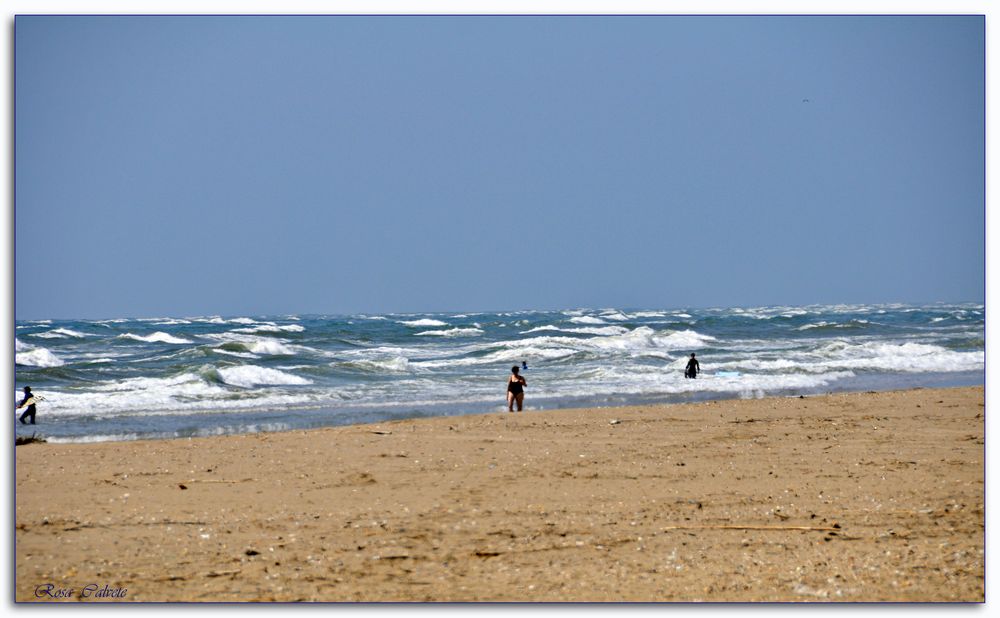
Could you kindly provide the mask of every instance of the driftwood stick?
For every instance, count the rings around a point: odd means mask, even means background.
[[[793,526],[771,525],[678,525],[662,527],[662,530],[714,529],[753,530],[792,530],[815,531],[830,531],[835,532],[840,530],[840,528],[824,526]]]
[[[233,480],[202,479],[190,479],[183,482],[190,483],[236,483],[257,481],[257,479],[249,478],[245,478],[247,479]]]

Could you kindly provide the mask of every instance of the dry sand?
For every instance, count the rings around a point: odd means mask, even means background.
[[[984,601],[984,393],[982,387],[684,404],[444,417],[317,430],[194,439],[74,445],[36,444],[16,447],[16,599],[36,601],[36,589],[71,590],[75,601],[88,584],[125,594],[110,601]]]

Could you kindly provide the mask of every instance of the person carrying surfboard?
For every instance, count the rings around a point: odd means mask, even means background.
[[[686,367],[684,376],[687,378],[695,378],[700,371],[700,366],[698,362],[695,357],[695,353],[692,353]]]
[[[27,408],[23,414],[18,418],[22,424],[28,424],[25,419],[30,417],[30,424],[36,424],[35,420],[36,410],[36,402],[35,398],[32,394],[30,386],[25,386],[23,390],[24,394],[23,400],[17,405],[17,410],[27,405]]]

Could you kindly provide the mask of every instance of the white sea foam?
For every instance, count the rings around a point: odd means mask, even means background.
[[[452,328],[454,329],[431,331],[425,331],[416,333],[415,336],[430,336],[453,337],[465,337],[482,335],[484,331],[477,328]]]
[[[626,327],[610,325],[612,326],[598,327],[584,327],[572,329],[564,329],[564,332],[579,334],[588,334],[604,336],[622,335],[630,331]]]
[[[633,356],[649,356],[660,358],[668,356],[667,351],[679,349],[698,349],[715,338],[690,330],[677,332],[659,333],[645,326],[630,330],[621,327],[609,326],[598,329],[602,336],[587,338],[564,336],[539,336],[516,340],[488,343],[464,352],[493,351],[483,356],[464,356],[435,360],[411,362],[416,366],[427,368],[440,368],[478,365],[524,359],[551,360],[561,359],[580,353],[587,353],[596,358],[615,358],[622,355]]]
[[[236,328],[231,332],[246,333],[273,332],[301,332],[306,331],[304,327],[296,324],[284,325],[280,325],[273,323],[266,323],[262,324],[258,324],[252,327],[246,328]]]
[[[807,324],[797,328],[796,330],[803,331],[818,328],[826,327],[843,329],[850,328],[854,328],[871,323],[867,320],[861,319],[853,319],[848,322],[844,323],[821,321],[817,323]]]
[[[214,353],[231,356],[239,358],[250,359],[259,359],[260,356],[249,352],[245,352],[231,351],[219,348],[213,348],[212,350]]]
[[[522,331],[518,334],[528,334],[536,332],[551,331],[558,331],[563,330],[553,325],[546,325],[542,326],[533,328],[526,331]]]
[[[512,348],[498,351],[476,360],[481,361],[486,364],[491,364],[501,362],[517,362],[526,359],[550,361],[568,357],[577,353],[577,350],[570,348],[559,348],[553,347],[545,348],[530,346]]]
[[[443,326],[447,326],[448,324],[439,320],[431,319],[417,319],[419,320],[405,321],[401,321],[397,323],[413,327],[424,327]]]
[[[797,310],[790,310],[780,313],[781,317],[785,317],[790,318],[808,314],[808,311],[796,309]]]
[[[52,443],[75,444],[86,444],[108,442],[129,441],[141,439],[168,439],[215,436],[247,433],[252,434],[264,432],[279,432],[288,430],[291,426],[289,423],[241,423],[224,426],[202,426],[182,431],[168,432],[155,432],[150,434],[128,433],[106,434],[91,434],[84,436],[54,437],[46,437],[47,441]]]
[[[633,352],[658,347],[654,339],[655,331],[648,327],[640,327],[621,334],[583,340],[581,348],[590,350],[624,352]]]
[[[273,355],[277,356],[290,355],[294,355],[295,351],[290,347],[272,339],[262,338],[256,341],[247,342],[250,352],[257,354]]]
[[[292,356],[299,352],[314,352],[311,348],[303,346],[288,346],[285,341],[256,335],[227,332],[225,333],[215,333],[203,335],[205,338],[226,343],[238,344],[244,351],[256,354],[279,356]]]
[[[857,344],[837,340],[813,349],[787,351],[780,358],[768,353],[711,364],[713,369],[736,370],[745,372],[784,373],[804,373],[821,374],[840,371],[884,371],[914,373],[927,372],[978,371],[984,368],[984,354],[978,351],[968,352],[955,352],[939,346],[915,343],[894,343],[872,342]]]
[[[257,323],[257,321],[250,318],[242,317],[239,317],[228,320],[229,323],[240,324],[244,324],[248,325]]]
[[[84,338],[90,335],[69,329],[62,328],[58,328],[54,330],[31,334],[32,337],[47,338]]]
[[[527,331],[523,331],[519,334],[528,334],[536,332],[555,331],[577,334],[608,335],[620,335],[628,332],[629,328],[613,325],[602,327],[561,328],[552,325],[534,328]]]
[[[186,344],[194,343],[192,341],[173,336],[164,332],[156,332],[152,334],[144,336],[127,333],[118,336],[118,338],[135,340],[150,343]]]
[[[484,356],[476,357],[465,357],[434,360],[410,361],[410,366],[421,369],[438,369],[456,367],[486,365],[501,363],[519,362],[525,359],[531,359],[535,361],[552,361],[577,354],[577,350],[569,348],[546,347],[526,345],[498,350]]]
[[[985,361],[984,353],[980,351],[968,352],[960,352],[949,350],[940,346],[916,343],[907,343],[899,344],[879,342],[871,342],[859,344],[851,344],[843,342],[832,342],[817,350],[818,355],[827,359],[822,361],[823,365],[831,368],[870,369],[907,372],[952,371],[978,371],[983,369]]]
[[[744,375],[729,377],[708,376],[697,380],[687,380],[682,377],[685,358],[680,357],[672,364],[656,367],[602,365],[574,379],[562,380],[557,383],[546,383],[543,388],[531,390],[533,395],[562,396],[651,395],[669,395],[681,393],[701,393],[712,392],[749,397],[755,397],[767,392],[791,389],[809,390],[824,387],[838,380],[852,376],[852,372],[830,372],[822,374],[804,374]]]
[[[274,369],[251,365],[220,368],[218,372],[224,382],[233,386],[246,387],[261,385],[305,385],[312,384],[312,381],[295,375]]]
[[[575,316],[570,318],[570,322],[582,324],[591,324],[593,325],[606,324],[607,322],[599,318],[591,316]]]
[[[686,349],[703,347],[707,344],[717,340],[715,337],[699,333],[692,330],[686,330],[671,333],[669,335],[657,337],[657,341],[660,346],[670,349]]]
[[[384,372],[401,373],[408,372],[410,368],[409,360],[403,356],[393,356],[395,357],[380,359],[368,359],[349,362],[347,366],[352,366],[365,371],[370,371],[378,373]],[[330,363],[330,365],[335,367],[343,365],[345,363],[339,362]]]
[[[610,312],[601,313],[600,317],[606,320],[623,321],[630,320],[629,316],[619,311],[610,311]]]
[[[337,359],[337,362],[349,362],[358,363],[364,361],[375,361],[379,362],[397,357],[409,358],[414,356],[433,357],[442,357],[465,352],[474,349],[463,346],[454,347],[447,345],[440,348],[422,347],[382,346],[349,350],[341,350],[330,355]]]
[[[156,321],[152,323],[155,325],[161,325],[165,326],[178,325],[183,325],[192,324],[189,320],[182,319],[166,318],[162,318],[161,321]]]
[[[198,373],[187,372],[182,374],[161,378],[140,377],[109,381],[96,384],[91,387],[94,391],[103,392],[124,392],[129,391],[154,393],[158,391],[169,390],[185,395],[208,394],[220,391],[219,387],[206,383]]]
[[[826,327],[835,325],[833,323],[825,321],[820,322],[811,324],[807,324],[799,327],[795,330],[802,331],[818,328]]]
[[[49,436],[45,438],[46,442],[57,444],[84,444],[125,441],[132,441],[141,438],[137,433],[120,433],[118,434],[105,434],[67,437]]]
[[[63,366],[66,363],[47,349],[42,347],[30,348],[24,348],[22,344],[17,346],[15,357],[15,361],[16,365],[40,367],[43,368]]]
[[[46,389],[45,415],[73,417],[132,415],[156,415],[182,413],[218,412],[227,410],[270,409],[316,405],[339,400],[337,393],[318,393],[309,391],[291,392],[281,390],[281,384],[267,389],[246,391],[234,400],[232,388],[209,381],[206,377],[215,374],[214,367],[206,366],[198,373],[191,372],[166,378],[136,378],[97,384],[88,392],[64,392]],[[241,377],[252,383],[253,375],[241,376],[237,375],[232,379],[239,382]],[[220,372],[217,379],[223,379]]]

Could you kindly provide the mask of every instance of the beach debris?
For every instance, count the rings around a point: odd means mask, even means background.
[[[379,435],[391,435],[393,431],[383,430],[374,430],[369,433],[371,433]]]
[[[252,549],[248,549],[243,553],[248,556],[253,556],[258,555],[261,553],[259,551]]]
[[[210,571],[204,574],[204,577],[212,578],[217,577],[229,575],[235,575],[241,573],[241,569],[232,569],[234,570],[216,571]]]
[[[187,486],[183,484],[178,484],[178,487],[182,490],[186,490],[187,488]]]
[[[722,530],[726,529],[735,530],[777,530],[786,531],[790,530],[817,531],[828,532],[835,531],[840,528],[839,524],[834,524],[834,527],[824,526],[772,525],[738,524],[733,525],[683,525],[667,526],[660,529],[665,530],[689,530],[700,529],[704,530],[713,529]]]
[[[377,482],[375,478],[369,472],[358,472],[349,474],[341,478],[337,486],[348,485],[360,485],[373,484]]]
[[[28,444],[45,443],[46,441],[44,438],[36,437],[36,433],[32,433],[31,437],[17,436],[15,440],[15,446],[27,445]]]
[[[622,421],[618,419],[612,419],[609,424],[614,425],[620,424]]]
[[[234,480],[214,479],[190,479],[184,482],[189,483],[234,483],[251,482],[256,481],[259,479],[249,478],[245,478],[243,479]],[[185,489],[187,487],[181,487]]]

